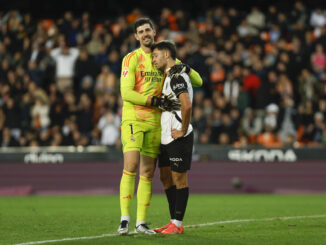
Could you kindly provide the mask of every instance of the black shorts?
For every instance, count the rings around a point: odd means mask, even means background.
[[[160,168],[170,166],[172,171],[179,172],[181,173],[190,170],[192,157],[193,142],[193,138],[194,138],[193,132],[191,132],[188,136],[180,138],[166,145],[161,144],[160,149],[161,152],[158,158],[159,160],[158,165]]]

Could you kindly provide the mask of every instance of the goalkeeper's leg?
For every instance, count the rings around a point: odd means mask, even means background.
[[[141,233],[150,234],[155,234],[155,232],[147,227],[146,222],[146,218],[151,199],[152,193],[152,179],[154,174],[155,168],[156,159],[145,155],[141,155],[140,166],[140,172],[139,183],[137,191],[137,212],[136,231]]]
[[[121,217],[121,221],[120,225],[118,229],[118,233],[122,235],[124,234],[128,234],[129,230],[130,214],[130,209],[131,201],[133,197],[135,188],[135,178],[138,165],[139,153],[140,152],[134,151],[124,153],[124,168],[120,184],[120,201]]]

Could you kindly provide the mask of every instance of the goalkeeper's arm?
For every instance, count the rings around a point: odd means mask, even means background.
[[[193,69],[191,67],[190,70],[188,74],[190,78],[192,86],[195,87],[201,87],[203,83],[203,81],[199,73]],[[181,64],[181,61],[177,59],[176,60],[176,64]]]

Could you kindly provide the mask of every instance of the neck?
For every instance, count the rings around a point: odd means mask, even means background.
[[[175,60],[174,60],[170,58],[171,59],[168,59],[165,71],[167,70],[176,64]]]
[[[141,45],[141,49],[146,53],[151,53],[152,52],[150,47],[148,47]]]

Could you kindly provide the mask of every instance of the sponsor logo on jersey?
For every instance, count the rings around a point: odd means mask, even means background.
[[[122,73],[123,77],[127,78],[125,77],[127,77],[129,72],[129,68],[128,67],[124,67],[124,69]]]
[[[132,199],[131,195],[126,195],[128,196],[124,196],[123,199]]]
[[[165,74],[161,71],[141,71],[141,75],[142,77],[147,76],[162,76]]]
[[[177,84],[173,85],[173,89],[172,87],[173,90],[185,88],[185,85],[182,83]]]

